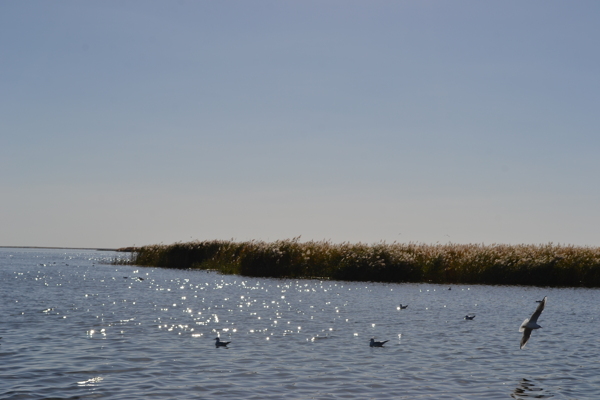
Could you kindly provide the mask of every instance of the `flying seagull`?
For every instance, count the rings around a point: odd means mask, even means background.
[[[405,309],[409,306],[408,305],[404,305],[400,304],[399,307],[399,309]]]
[[[467,315],[463,318],[466,320],[472,320],[477,316],[473,314],[474,315],[468,314],[470,315]]]
[[[215,345],[217,348],[220,347],[225,347],[231,342],[222,342],[218,336],[216,339],[215,337]]]
[[[519,328],[519,332],[523,332],[523,336],[520,342],[520,347],[521,349],[525,346],[531,335],[532,330],[541,328],[542,327],[536,323],[538,319],[544,309],[546,303],[547,297],[546,295],[541,301],[538,305],[535,311],[530,318],[525,319]]]
[[[383,347],[383,345],[389,340],[383,341],[375,341],[374,338],[371,338],[370,341],[370,347]]]

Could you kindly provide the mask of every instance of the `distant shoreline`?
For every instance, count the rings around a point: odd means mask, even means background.
[[[53,249],[62,250],[60,249],[67,250],[85,250],[106,251],[116,251],[119,249],[113,248],[87,248],[65,247],[58,247],[38,246],[0,246],[0,248],[4,248],[25,249]]]

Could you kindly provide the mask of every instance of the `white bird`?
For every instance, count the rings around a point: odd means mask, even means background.
[[[519,332],[524,332],[520,342],[520,348],[522,349],[525,345],[531,336],[532,330],[541,328],[542,327],[536,323],[538,319],[544,309],[546,303],[547,297],[546,295],[541,301],[538,305],[535,311],[530,318],[525,319],[519,328]]]
[[[370,341],[370,347],[383,347],[383,345],[389,340],[383,341],[375,341],[374,338],[371,338]]]
[[[217,348],[220,347],[225,347],[231,342],[222,342],[218,336],[216,339],[215,337],[215,344]]]

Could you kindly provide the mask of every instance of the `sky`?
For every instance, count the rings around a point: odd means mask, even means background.
[[[600,245],[600,23],[600,1],[526,1],[264,1],[40,1],[0,1],[0,246],[118,247],[217,239],[241,241],[290,239],[372,243],[381,242]]]

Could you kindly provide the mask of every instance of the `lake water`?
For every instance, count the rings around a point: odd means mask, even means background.
[[[500,286],[454,285],[405,284],[356,283],[334,281],[258,279],[199,271],[171,270],[105,264],[119,253],[95,251],[24,249],[0,249],[0,399],[285,399],[508,399],[513,398],[600,399],[600,290]],[[534,310],[542,297],[549,296],[546,307],[538,322],[544,328],[534,331],[525,349],[519,350],[519,326]],[[382,348],[369,348],[369,338],[390,341]],[[232,343],[226,348],[215,348],[215,337]],[[469,312],[477,315],[473,322],[463,319]],[[399,303],[408,304],[408,309],[399,310]]]

